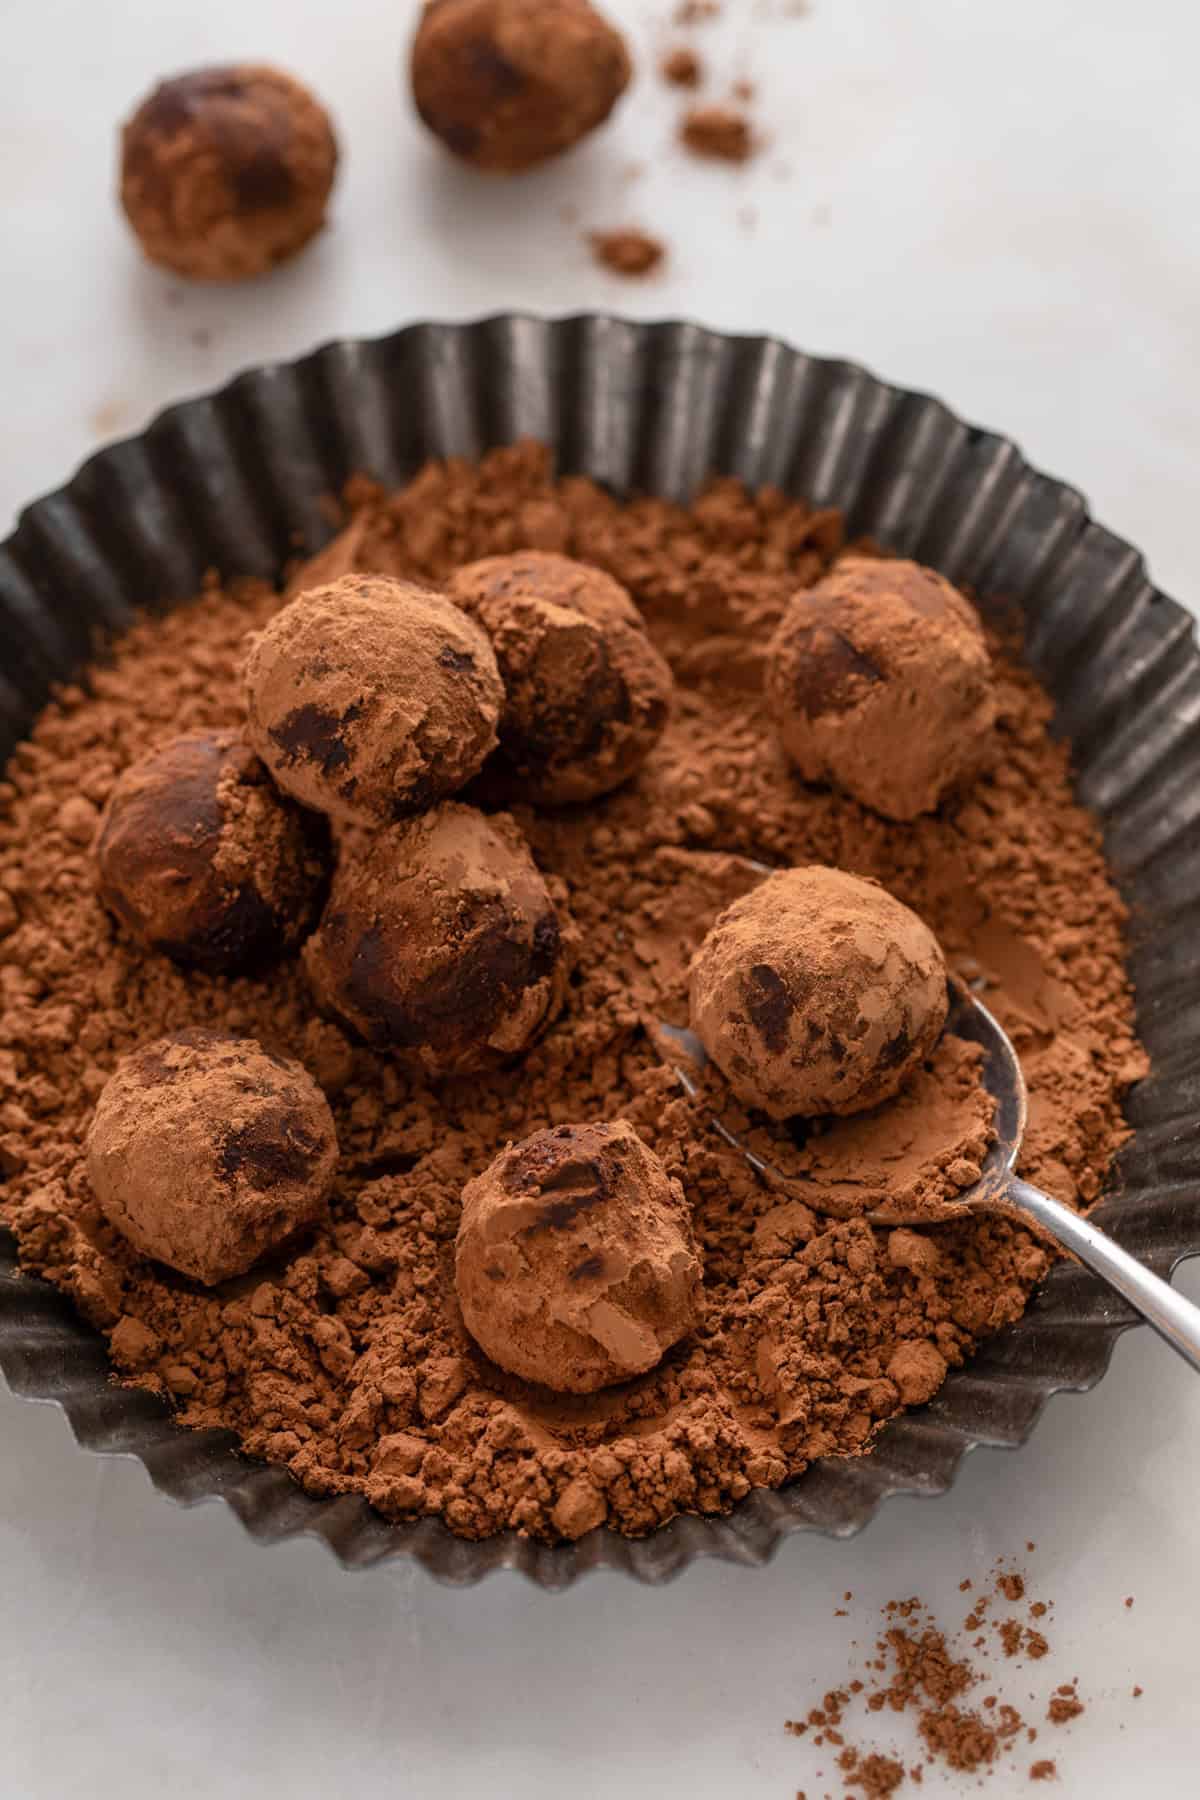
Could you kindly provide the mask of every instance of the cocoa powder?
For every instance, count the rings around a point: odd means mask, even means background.
[[[649,275],[661,266],[668,252],[662,240],[639,229],[631,227],[592,232],[587,235],[594,260],[610,272],[626,277],[643,277]]]
[[[172,732],[237,725],[245,641],[280,605],[265,585],[212,580],[194,604],[140,623],[79,683],[61,688],[11,762],[0,798],[0,1216],[17,1233],[24,1267],[57,1283],[106,1335],[120,1371],[175,1402],[184,1425],[231,1427],[248,1451],[284,1465],[314,1495],[364,1493],[390,1518],[432,1513],[471,1538],[509,1527],[550,1540],[603,1522],[642,1534],[683,1510],[723,1511],[757,1485],[781,1483],[819,1455],[866,1453],[878,1427],[904,1404],[925,1399],[986,1335],[1018,1317],[1049,1256],[1026,1231],[1001,1217],[954,1222],[927,1234],[827,1219],[767,1192],[710,1130],[656,1054],[646,1023],[685,1016],[685,964],[719,909],[774,866],[818,861],[878,879],[930,923],[955,971],[979,981],[1021,1048],[1034,1102],[1023,1171],[1066,1201],[1091,1202],[1123,1137],[1121,1093],[1144,1070],[1122,960],[1123,909],[1104,866],[1095,824],[1071,799],[1067,750],[1048,735],[1049,702],[1010,648],[993,639],[999,693],[998,762],[968,793],[910,825],[891,824],[839,794],[799,785],[773,743],[762,700],[762,649],[792,592],[822,575],[842,546],[840,519],[780,495],[718,480],[688,509],[645,498],[624,506],[580,477],[554,481],[547,452],[528,444],[494,452],[479,465],[432,463],[395,496],[363,480],[350,485],[348,533],[292,586],[355,569],[442,584],[461,563],[526,547],[561,551],[605,568],[632,591],[680,689],[674,721],[635,781],[602,801],[558,814],[516,808],[541,869],[564,889],[583,945],[564,1013],[516,1069],[431,1085],[319,1019],[296,961],[263,981],[185,972],[130,945],[96,901],[90,845],[99,811],[124,767]],[[649,1374],[599,1396],[555,1397],[502,1374],[471,1345],[454,1299],[453,1254],[461,1191],[505,1145],[551,1124],[627,1119],[685,1189],[705,1263],[706,1323]],[[249,1035],[304,1064],[330,1097],[343,1156],[327,1221],[290,1253],[210,1292],[139,1258],[105,1221],[87,1184],[82,1145],[97,1095],[121,1054],[189,1025]]]
[[[881,1613],[882,1627],[860,1665],[863,1672],[832,1689],[800,1719],[785,1720],[786,1731],[816,1749],[833,1748],[848,1800],[886,1800],[909,1782],[922,1783],[926,1769],[937,1766],[979,1779],[1001,1772],[1008,1780],[1022,1755],[1038,1740],[1039,1728],[993,1690],[994,1672],[987,1668],[988,1652],[981,1638],[964,1644],[963,1636],[979,1625],[979,1617],[970,1615],[958,1637],[946,1632],[919,1597],[888,1601]],[[883,1727],[884,1714],[911,1716],[921,1748],[919,1760],[910,1767],[890,1749],[860,1742],[864,1733],[874,1737]],[[1058,1684],[1049,1695],[1045,1716],[1053,1725],[1068,1725],[1086,1711],[1075,1680]],[[1025,1576],[1006,1570],[1002,1562],[993,1569],[994,1595],[981,1597],[975,1613],[983,1612],[990,1598],[1023,1598]],[[1044,1756],[1025,1766],[1029,1780],[1055,1779],[1057,1762]]]

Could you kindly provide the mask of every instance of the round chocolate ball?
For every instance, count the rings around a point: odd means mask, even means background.
[[[670,669],[650,640],[628,591],[604,572],[555,553],[528,551],[488,558],[460,569],[449,583],[449,596],[481,624],[492,642],[506,694],[499,727],[503,761],[522,797],[548,806],[584,802],[614,789],[634,774],[657,743],[669,719],[674,688]]]
[[[946,964],[936,938],[916,915],[877,883],[834,869],[816,866],[777,871],[721,914],[693,959],[690,972],[691,1026],[741,1102],[774,1118],[856,1113],[876,1106],[893,1096],[936,1045],[948,1011]]]
[[[888,817],[905,821],[936,809],[946,794],[976,776],[990,759],[996,708],[989,655],[977,614],[963,596],[939,575],[912,562],[855,557],[842,560],[830,575],[792,600],[767,651],[767,699],[784,747],[806,782],[829,782]]]
[[[492,648],[483,630],[443,595],[406,581],[353,574],[300,595],[276,615],[251,646],[245,673],[248,737],[281,788],[300,802],[345,823],[385,823],[424,810],[467,783],[494,747],[503,691]]]
[[[513,1374],[563,1393],[589,1393],[630,1379],[655,1367],[668,1349],[695,1329],[703,1311],[702,1268],[683,1191],[627,1122],[576,1124],[540,1131],[506,1150],[464,1190],[456,1253],[456,1284],[465,1324],[488,1357]]]
[[[299,1063],[269,1053],[258,1042],[193,1028],[163,1038],[125,1057],[102,1091],[86,1141],[87,1171],[95,1196],[107,1219],[137,1250],[208,1286],[238,1275],[320,1215],[331,1187],[339,1154],[335,1127],[326,1099]]]
[[[630,80],[631,62],[622,36],[585,0],[427,0],[411,50],[411,82],[416,108],[424,123],[453,153],[483,170],[519,172],[567,149],[606,120]]]
[[[245,971],[297,948],[316,918],[326,874],[328,833],[324,822],[295,806],[275,790],[262,763],[237,732],[226,730],[187,733],[154,749],[123,772],[109,797],[96,838],[97,885],[100,899],[139,944],[213,973]]]
[[[235,280],[259,275],[296,254],[321,229],[337,166],[337,144],[326,111],[306,88],[279,70],[254,64],[199,69],[164,81],[149,94],[123,128],[120,190],[122,206],[147,258],[181,276],[204,280]]]
[[[344,1026],[430,1077],[454,1076],[491,1067],[530,1048],[562,1005],[569,970],[561,921],[522,834],[506,814],[488,818],[466,806],[449,802],[433,812],[383,831],[346,834],[323,920],[302,955],[318,1004]]]

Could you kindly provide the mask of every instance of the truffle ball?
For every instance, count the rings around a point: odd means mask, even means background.
[[[604,572],[555,553],[531,551],[484,559],[459,570],[450,582],[449,596],[481,623],[491,640],[507,695],[498,728],[504,758],[524,797],[547,806],[583,802],[610,791],[634,774],[657,742],[669,719],[673,688],[671,671],[647,635],[639,612],[625,589]]]
[[[988,761],[996,710],[989,656],[977,615],[963,596],[938,574],[909,561],[845,558],[830,575],[792,600],[767,651],[767,698],[784,747],[806,781],[828,781],[887,817],[906,821],[936,809],[947,792],[973,778]]]
[[[303,959],[317,1002],[340,1023],[432,1078],[485,1069],[528,1049],[562,1006],[569,971],[562,924],[524,838],[508,815],[489,817],[455,802],[381,832],[347,834],[320,927],[304,948]]]
[[[237,732],[194,731],[157,747],[123,772],[110,795],[96,839],[97,881],[101,901],[141,945],[210,972],[239,972],[295,949],[314,923],[326,872],[327,827],[275,792],[265,768]]]
[[[941,948],[925,923],[878,884],[834,869],[814,866],[776,872],[721,914],[693,959],[690,972],[691,1026],[741,1102],[774,1118],[855,1113],[874,1107],[894,1095],[936,1044],[948,1011],[947,976]]]
[[[566,150],[607,118],[630,80],[631,64],[622,36],[585,0],[428,0],[418,26],[411,51],[411,80],[416,109],[426,125],[455,154],[483,170],[517,172]]]
[[[102,1091],[86,1141],[88,1176],[104,1216],[138,1250],[209,1286],[239,1274],[321,1214],[339,1158],[335,1127],[326,1099],[299,1063],[269,1053],[257,1042],[193,1028],[164,1037],[125,1058]]]
[[[248,65],[200,69],[165,81],[152,91],[123,128],[120,201],[148,259],[183,276],[205,280],[233,280],[259,275],[298,252],[321,229],[336,170],[337,145],[327,114],[312,94],[289,76],[269,67]]]
[[[652,1370],[669,1347],[693,1331],[702,1313],[702,1268],[683,1192],[627,1122],[567,1125],[541,1131],[507,1149],[464,1190],[456,1256],[456,1284],[465,1324],[488,1356],[506,1371],[564,1393],[589,1393]]]
[[[304,592],[276,615],[252,645],[245,671],[248,736],[281,788],[306,805],[345,823],[386,822],[426,809],[470,780],[494,747],[503,691],[492,648],[482,629],[443,595],[408,582],[379,576],[346,575],[334,583]]]

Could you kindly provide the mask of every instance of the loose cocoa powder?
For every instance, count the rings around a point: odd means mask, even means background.
[[[981,1638],[967,1644],[945,1631],[919,1597],[889,1601],[881,1611],[882,1627],[862,1665],[862,1673],[830,1691],[800,1719],[784,1721],[786,1731],[818,1748],[833,1746],[848,1800],[886,1800],[909,1781],[921,1784],[926,1769],[935,1766],[980,1778],[1000,1772],[1010,1776],[1019,1751],[1038,1740],[1038,1727],[1027,1722],[1020,1709],[993,1691],[974,1697],[994,1679],[986,1666],[988,1653]],[[858,1717],[860,1708],[877,1717],[885,1713],[911,1715],[922,1747],[922,1759],[908,1769],[897,1753],[857,1741],[869,1722]],[[1050,1695],[1046,1717],[1056,1725],[1068,1724],[1085,1711],[1074,1680],[1059,1684]],[[990,1598],[1022,1598],[1025,1577],[996,1565],[993,1596],[982,1596],[976,1611],[981,1614]],[[1056,1761],[1042,1757],[1026,1768],[1030,1780],[1048,1780],[1057,1777]],[[974,1614],[965,1621],[964,1634],[977,1627],[980,1620]]]
[[[351,485],[349,532],[293,585],[358,569],[439,584],[472,559],[528,547],[562,551],[605,568],[633,592],[680,688],[676,717],[635,782],[591,806],[553,814],[517,809],[541,868],[564,888],[584,946],[564,1013],[517,1069],[430,1086],[318,1018],[298,964],[284,964],[267,982],[184,972],[131,946],[96,902],[89,845],[98,812],[126,765],[171,732],[236,725],[245,640],[280,604],[262,584],[212,581],[195,604],[140,623],[79,683],[61,688],[11,762],[0,796],[0,1216],[16,1231],[25,1268],[56,1281],[103,1332],[125,1376],[174,1400],[185,1425],[232,1427],[247,1450],[285,1465],[312,1494],[364,1493],[389,1517],[434,1513],[467,1537],[511,1527],[544,1538],[573,1537],[601,1521],[644,1533],[681,1510],[717,1511],[831,1453],[865,1452],[883,1420],[924,1397],[989,1334],[1018,1316],[1049,1258],[1029,1234],[1004,1218],[972,1219],[927,1234],[825,1219],[764,1189],[681,1094],[645,1030],[648,1020],[685,1017],[685,963],[719,909],[762,877],[762,865],[821,862],[879,879],[932,925],[956,971],[981,983],[1022,1051],[1033,1101],[1024,1172],[1068,1202],[1093,1201],[1122,1138],[1121,1093],[1143,1070],[1122,961],[1123,910],[1104,866],[1095,825],[1070,797],[1067,749],[1048,736],[1049,703],[1011,649],[993,640],[999,692],[998,763],[970,792],[909,826],[891,824],[842,795],[799,785],[773,744],[761,697],[763,647],[794,589],[821,576],[841,548],[840,520],[782,495],[718,480],[688,509],[649,499],[623,505],[579,477],[554,482],[547,453],[529,444],[491,453],[479,467],[433,463],[395,496],[361,480]],[[454,1300],[453,1251],[461,1190],[506,1144],[550,1124],[627,1119],[687,1192],[706,1265],[707,1322],[650,1374],[600,1396],[554,1397],[501,1374],[472,1347]],[[300,1248],[210,1293],[137,1257],[104,1221],[86,1182],[82,1141],[99,1091],[123,1052],[185,1025],[243,1033],[303,1062],[330,1096],[343,1155],[328,1221]]]

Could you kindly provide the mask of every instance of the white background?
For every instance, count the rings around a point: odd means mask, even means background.
[[[0,527],[104,438],[137,430],[162,404],[333,335],[378,332],[418,316],[463,316],[511,306],[683,314],[862,359],[895,381],[934,389],[966,416],[1015,435],[1035,462],[1080,484],[1103,521],[1143,546],[1158,581],[1187,601],[1197,590],[1196,485],[1200,446],[1200,14],[1180,0],[820,0],[801,18],[782,0],[727,0],[728,23],[696,35],[725,74],[758,79],[769,150],[744,171],[694,165],[670,150],[676,101],[646,73],[670,0],[609,0],[641,51],[643,76],[611,130],[574,156],[515,185],[482,181],[447,164],[410,119],[398,83],[399,51],[414,9],[395,0],[6,0],[0,95]],[[661,1593],[602,1577],[553,1599],[507,1577],[455,1594],[406,1569],[349,1576],[312,1543],[256,1549],[225,1510],[182,1513],[154,1494],[140,1468],[79,1453],[60,1414],[0,1396],[0,1795],[9,1800],[383,1796],[417,1800],[608,1800],[680,1794],[772,1800],[842,1791],[821,1755],[785,1736],[781,1724],[847,1671],[848,1638],[869,1633],[871,1608],[916,1591],[960,1619],[959,1581],[1035,1540],[1033,1587],[1057,1601],[1053,1663],[1008,1682],[1013,1698],[1077,1674],[1090,1712],[1035,1753],[1058,1755],[1062,1795],[1195,1794],[1198,1735],[1191,1635],[1200,1605],[1195,1496],[1200,1486],[1200,1387],[1146,1332],[1121,1341],[1110,1376],[1092,1397],[1058,1399],[1028,1449],[976,1454],[949,1498],[892,1503],[859,1541],[793,1540],[765,1573],[701,1566]],[[112,202],[114,126],[153,78],[192,63],[271,58],[311,81],[335,111],[346,152],[333,229],[290,270],[239,291],[189,289],[139,264]],[[580,229],[640,223],[671,241],[669,272],[648,284],[621,282],[591,265]],[[1029,1792],[1025,1758],[990,1791]],[[975,1791],[968,1780],[929,1776],[925,1793]],[[851,1620],[832,1617],[846,1588],[855,1591]]]

